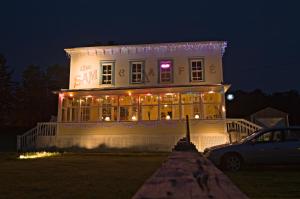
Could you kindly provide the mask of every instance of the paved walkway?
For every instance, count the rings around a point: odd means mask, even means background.
[[[237,188],[229,179],[229,178],[213,165],[210,161],[203,157],[197,152],[179,152],[173,151],[166,161],[144,184],[133,197],[133,199],[199,199],[197,198],[206,199],[248,199],[248,197]]]

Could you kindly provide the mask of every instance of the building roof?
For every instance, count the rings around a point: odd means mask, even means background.
[[[271,107],[267,107],[263,109],[252,114],[251,117],[260,118],[273,118],[284,117],[284,118],[289,114],[287,113],[286,113],[277,109]]]
[[[165,43],[161,43],[139,44],[117,45],[102,45],[82,47],[68,48],[64,50],[70,55],[74,53],[83,53],[85,52],[89,54],[106,54],[125,53],[136,52],[134,53],[145,52],[165,52],[169,51],[170,52],[183,49],[184,50],[190,50],[211,49],[221,49],[222,51],[222,55],[225,51],[226,46],[227,48],[227,42],[225,41],[196,41],[192,42],[183,42]]]

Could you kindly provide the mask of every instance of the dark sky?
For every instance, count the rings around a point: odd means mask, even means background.
[[[41,66],[45,66],[57,63],[62,64],[68,64],[68,59],[63,50],[64,48],[72,46],[80,46],[97,42],[115,41],[121,43],[209,40],[228,40],[228,47],[224,56],[225,81],[232,84],[234,89],[252,90],[258,88],[269,92],[293,89],[300,90],[300,66],[299,62],[300,30],[300,1],[292,0],[280,1],[265,1],[261,0],[241,1],[209,0],[203,1],[199,0],[193,1],[170,1],[164,0],[154,1],[72,0],[28,0],[24,1],[18,0],[2,0],[0,6],[0,52],[6,56],[10,66],[14,68],[16,77],[20,76],[21,72],[25,66],[33,63]]]

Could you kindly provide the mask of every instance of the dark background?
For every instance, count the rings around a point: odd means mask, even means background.
[[[26,65],[35,64],[45,67],[54,64],[68,64],[68,60],[63,50],[65,47],[88,45],[97,42],[105,43],[109,41],[114,41],[118,43],[137,43],[179,41],[212,40],[228,40],[228,47],[224,59],[225,81],[232,84],[233,89],[253,90],[259,88],[267,92],[280,91],[292,89],[300,90],[298,76],[300,69],[298,57],[300,41],[300,28],[299,24],[300,14],[300,1],[253,0],[249,1],[205,1],[201,0],[189,1],[110,1],[88,0],[28,0],[24,1],[14,0],[1,0],[0,13],[1,26],[0,37],[0,52],[5,54],[9,65],[15,69],[14,77],[19,81],[21,72]]]

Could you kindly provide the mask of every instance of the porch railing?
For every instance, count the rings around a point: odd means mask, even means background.
[[[227,131],[229,134],[230,143],[231,142],[238,141],[245,137],[262,128],[262,127],[258,125],[244,119],[241,119],[230,118],[226,119],[226,125]]]
[[[35,148],[37,143],[38,136],[56,136],[57,128],[57,123],[55,122],[47,122],[45,123],[38,123],[37,126],[29,130],[22,135],[17,136],[17,149],[18,151],[22,151],[31,150]]]

